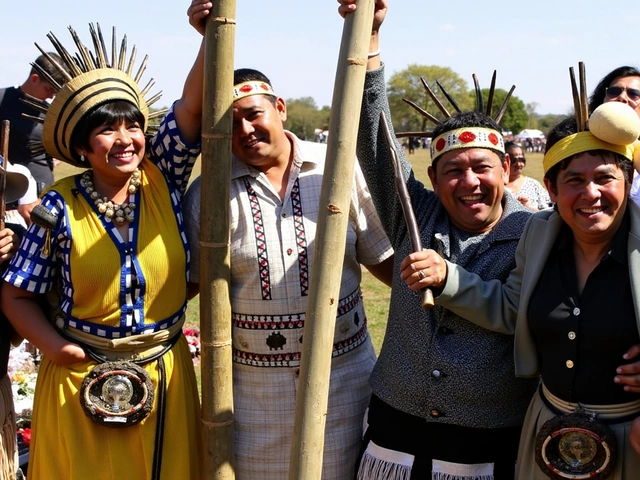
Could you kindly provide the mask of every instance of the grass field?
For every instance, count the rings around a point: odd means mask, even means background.
[[[385,333],[389,299],[390,297],[390,289],[376,280],[365,268],[363,274],[362,288],[372,340],[378,353]],[[427,175],[427,167],[430,163],[430,158],[427,149],[417,149],[413,155],[407,156],[412,164],[416,177],[430,188],[431,185]],[[543,177],[542,162],[542,154],[530,154],[526,155],[528,160],[525,173],[541,182]],[[199,325],[199,297],[195,297],[189,304],[187,315],[187,324],[194,325]],[[81,171],[64,163],[56,167],[56,179]],[[200,174],[200,166],[199,161],[195,166],[192,178]]]

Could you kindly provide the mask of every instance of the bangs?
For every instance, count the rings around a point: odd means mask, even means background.
[[[90,134],[94,129],[102,126],[118,124],[122,122],[137,122],[143,131],[145,131],[145,119],[143,114],[136,106],[131,103],[126,101],[119,100],[102,104],[96,107],[85,115],[77,124],[71,137],[71,153],[76,160],[80,162],[80,156],[75,152],[75,148],[84,149],[90,151],[89,144],[89,138]]]

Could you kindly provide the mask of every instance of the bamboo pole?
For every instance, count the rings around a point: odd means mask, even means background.
[[[293,440],[288,480],[319,480],[321,476],[331,363],[336,314],[341,280],[354,168],[356,141],[366,69],[368,49],[374,10],[374,0],[359,1],[356,11],[346,17],[341,44],[333,95],[324,177],[320,198],[320,209],[315,245],[314,262],[311,270],[310,291],[306,312],[305,326]]]
[[[201,360],[202,396],[202,414],[204,463],[203,478],[217,480],[234,480],[232,363],[231,334],[231,309],[229,293],[230,271],[229,207],[230,189],[232,123],[232,101],[236,0],[217,0],[208,18],[205,37],[201,191],[200,276],[200,317],[202,356]]]

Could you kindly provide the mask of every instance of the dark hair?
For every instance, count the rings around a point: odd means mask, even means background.
[[[545,154],[556,144],[561,140],[568,136],[578,133],[575,116],[570,116],[563,119],[554,126],[548,133]],[[616,165],[622,170],[626,182],[630,185],[633,175],[633,163],[628,159],[622,155],[608,150],[598,150],[589,151],[588,153],[595,154],[613,154],[614,156]],[[570,156],[562,160],[548,170],[544,177],[550,181],[554,193],[557,193],[557,178],[560,171],[567,169],[572,160],[577,156],[583,153]]]
[[[241,68],[234,71],[234,85],[250,81],[261,81],[273,86],[271,82],[268,77],[258,70],[246,68]],[[275,105],[277,97],[273,95],[264,95]]]
[[[514,148],[521,148],[522,150],[523,146],[521,144],[515,141],[512,140],[510,141],[505,142],[505,151],[507,151]]]
[[[495,130],[502,137],[502,129],[493,118],[483,113],[475,111],[469,111],[467,112],[460,112],[447,119],[433,129],[432,138],[435,138],[444,133],[454,130],[467,127],[481,127]],[[497,150],[494,150],[498,155],[502,163],[505,161],[505,154]],[[439,158],[436,158],[437,159],[431,163],[434,170]]]
[[[589,100],[589,111],[593,112],[596,108],[604,103],[607,88],[608,88],[615,79],[625,77],[640,77],[640,71],[634,67],[628,66],[622,66],[615,69],[605,76],[598,84],[594,90]]]
[[[76,125],[71,136],[71,152],[75,160],[81,161],[75,150],[77,148],[83,149],[90,152],[92,151],[89,144],[89,136],[92,130],[103,125],[110,125],[124,121],[137,122],[144,131],[145,127],[145,119],[143,114],[137,107],[128,101],[118,100],[104,103],[95,107],[84,115]]]
[[[65,84],[66,80],[64,76],[52,62],[43,54],[38,57],[34,62],[47,73],[61,86]],[[52,52],[48,52],[48,55],[69,74],[70,72],[68,68],[62,59],[58,54]],[[40,75],[36,69],[32,67],[29,75],[35,74]],[[45,82],[47,79],[41,77]]]

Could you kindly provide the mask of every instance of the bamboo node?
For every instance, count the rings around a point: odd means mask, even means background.
[[[327,208],[332,213],[340,213],[341,211],[341,210],[338,206],[330,204]]]
[[[207,428],[217,428],[222,427],[229,426],[233,425],[234,421],[233,420],[229,420],[224,422],[210,422],[203,420],[201,420],[201,424]]]
[[[208,347],[217,348],[226,347],[232,345],[232,341],[230,338],[229,340],[221,341],[207,342],[201,341],[201,347],[207,346]]]
[[[206,133],[202,133],[200,138],[207,139],[232,139],[232,135],[230,134],[222,134],[216,133],[212,134]]]
[[[361,57],[348,57],[347,60],[348,63],[354,65],[362,66],[366,66],[368,60]]]
[[[236,24],[236,21],[237,20],[226,17],[216,17],[212,20],[219,23],[228,24]]]
[[[207,247],[214,248],[225,247],[229,246],[229,242],[221,243],[223,242],[212,242],[200,241],[200,243],[199,243],[201,247]]]

